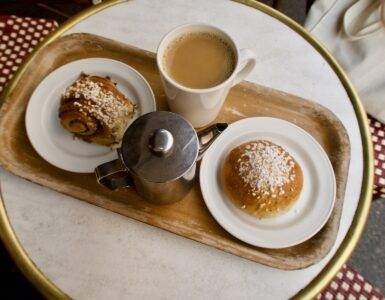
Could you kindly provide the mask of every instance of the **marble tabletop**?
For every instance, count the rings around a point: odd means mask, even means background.
[[[173,27],[191,21],[207,22],[222,28],[231,34],[239,46],[253,49],[257,55],[257,66],[247,80],[300,96],[320,103],[334,112],[342,121],[347,130],[351,143],[351,161],[341,222],[336,244],[330,254],[319,263],[303,270],[284,271],[264,266],[108,211],[24,180],[0,169],[0,180],[5,205],[11,224],[24,248],[37,267],[63,291],[73,298],[112,299],[131,298],[202,298],[285,299],[295,294],[312,280],[331,258],[349,228],[358,202],[361,186],[363,168],[362,149],[357,121],[347,93],[334,72],[318,52],[299,35],[277,20],[253,8],[226,0],[196,1],[168,0],[133,0],[113,6],[87,18],[64,33],[85,32],[97,34],[154,52],[162,36]]]

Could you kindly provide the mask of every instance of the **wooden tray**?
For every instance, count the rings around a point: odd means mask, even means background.
[[[62,65],[74,60],[87,57],[105,57],[119,60],[130,65],[139,71],[148,81],[155,94],[159,110],[168,109],[156,66],[154,54],[94,35],[84,34],[73,34],[61,38],[45,47],[28,66],[14,91],[4,102],[0,111],[0,162],[3,167],[17,175],[37,183],[104,208],[234,254],[267,265],[283,269],[296,269],[306,267],[319,261],[329,252],[336,238],[343,202],[350,156],[350,149],[348,137],[342,124],[330,111],[315,103],[278,91],[246,82],[240,84],[232,88],[217,121],[232,122],[250,116],[270,116],[288,120],[303,128],[315,137],[327,153],[332,163],[337,181],[337,198],[333,212],[329,220],[322,230],[311,239],[297,246],[275,250],[253,247],[234,238],[221,228],[209,213],[202,198],[198,183],[182,201],[168,206],[157,206],[147,203],[138,196],[133,189],[124,189],[116,192],[112,192],[97,184],[93,174],[81,175],[61,170],[44,161],[33,149],[26,135],[24,119],[26,107],[30,96],[35,88],[47,74]]]

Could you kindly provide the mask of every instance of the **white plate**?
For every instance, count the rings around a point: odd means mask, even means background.
[[[131,122],[140,115],[157,110],[154,95],[148,83],[136,70],[121,62],[110,59],[100,58],[89,58],[71,62],[55,70],[42,80],[30,98],[26,113],[26,128],[28,136],[35,150],[48,162],[55,166],[68,171],[83,173],[93,172],[95,167],[102,163],[109,161],[117,157],[116,150],[111,148],[88,143],[74,137],[59,124],[58,111],[60,103],[60,99],[66,88],[74,82],[82,72],[93,75],[108,76],[117,84],[117,88],[138,106],[138,110]]]
[[[231,234],[241,240],[252,245],[267,248],[283,248],[298,244],[310,238],[320,230],[329,218],[334,204],[336,189],[335,176],[330,162],[325,152],[312,136],[300,128],[284,120],[264,117],[256,117],[241,120],[230,125],[215,141],[203,157],[200,172],[200,184],[204,200],[209,210],[218,223]],[[299,198],[292,208],[286,213],[272,218],[258,219],[237,208],[229,199],[221,186],[220,173],[223,162],[230,151],[242,143],[258,139],[264,139],[276,143],[288,151],[301,166],[304,177],[303,188]]]

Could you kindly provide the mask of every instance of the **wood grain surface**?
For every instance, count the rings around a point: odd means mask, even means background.
[[[26,135],[24,120],[26,106],[32,92],[45,76],[58,67],[71,61],[87,57],[104,57],[119,60],[135,68],[146,78],[153,90],[160,110],[167,109],[166,101],[154,59],[154,54],[103,38],[87,34],[73,34],[62,38],[48,45],[28,66],[19,85],[4,103],[0,112],[0,164],[14,174],[74,197],[132,218],[257,262],[282,269],[296,269],[306,267],[319,261],[329,252],[336,238],[343,202],[349,162],[350,149],[347,134],[340,121],[327,109],[313,102],[291,95],[247,82],[242,83],[232,88],[217,121],[233,122],[247,116],[270,116],[287,120],[303,128],[317,139],[329,156],[334,169],[337,181],[337,197],[332,216],[322,230],[311,239],[297,246],[276,250],[253,247],[234,238],[221,228],[212,217],[205,206],[197,183],[188,195],[182,201],[166,206],[151,205],[139,197],[133,189],[123,189],[116,192],[112,192],[97,184],[93,174],[77,174],[61,170],[44,161],[33,149]]]

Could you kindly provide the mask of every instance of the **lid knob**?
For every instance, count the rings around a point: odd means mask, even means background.
[[[154,153],[158,155],[163,156],[170,152],[172,148],[174,143],[174,139],[173,136],[168,130],[164,129],[156,129],[151,136],[149,142],[149,147]]]

